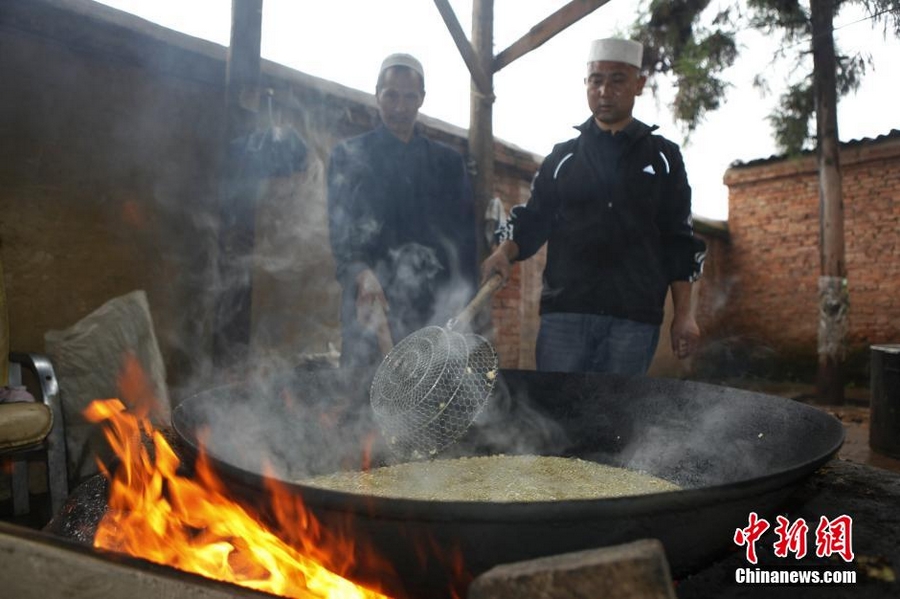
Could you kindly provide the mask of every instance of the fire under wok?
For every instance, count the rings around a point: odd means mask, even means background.
[[[359,551],[375,552],[394,566],[396,573],[353,571],[350,576],[360,582],[376,581],[399,597],[449,597],[452,588],[462,596],[469,579],[498,564],[656,537],[663,543],[673,573],[680,577],[705,566],[732,546],[735,529],[746,525],[749,511],[771,516],[797,486],[838,451],[845,437],[840,421],[813,407],[779,397],[702,383],[660,378],[502,370],[488,406],[467,434],[443,456],[532,454],[575,457],[646,472],[678,484],[683,490],[630,497],[541,502],[482,502],[430,501],[360,495],[312,487],[298,481],[316,475],[386,464],[394,459],[380,436],[368,400],[368,385],[374,372],[323,369],[271,375],[208,390],[184,399],[173,412],[173,427],[188,449],[199,452],[200,445],[237,493],[261,499],[266,471],[300,495],[308,509],[326,526],[354,536]]]

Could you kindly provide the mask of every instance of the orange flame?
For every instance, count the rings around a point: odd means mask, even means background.
[[[282,596],[306,599],[383,598],[383,594],[357,585],[322,565],[336,563],[339,556],[349,560],[353,553],[353,541],[331,538],[296,496],[270,478],[267,485],[276,519],[281,527],[293,532],[290,545],[263,524],[263,519],[229,497],[227,488],[214,472],[207,458],[200,452],[193,479],[179,473],[180,460],[162,434],[145,418],[132,415],[118,399],[92,401],[84,415],[92,422],[105,422],[105,436],[122,464],[113,472],[103,469],[110,481],[109,510],[100,523],[94,539],[95,547],[124,553],[211,578]],[[152,442],[152,450],[143,442],[146,438]]]

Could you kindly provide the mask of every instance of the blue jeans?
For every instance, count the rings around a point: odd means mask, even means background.
[[[567,313],[552,313],[542,315],[536,348],[536,369],[543,371],[574,372],[599,372],[641,376],[647,372],[655,352],[659,337],[659,326],[603,315]]]

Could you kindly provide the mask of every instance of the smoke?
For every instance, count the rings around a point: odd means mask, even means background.
[[[304,170],[268,178],[247,170],[239,153],[229,157],[233,167],[224,181],[212,186],[209,201],[184,202],[184,191],[159,183],[154,190],[154,200],[166,223],[176,225],[159,231],[172,240],[155,240],[163,252],[162,261],[175,284],[158,290],[171,295],[162,301],[161,339],[170,363],[176,366],[177,395],[183,397],[205,387],[235,379],[252,370],[277,365],[288,368],[308,360],[330,364],[339,325],[339,292],[329,248],[325,186],[325,158],[333,142],[310,110],[293,109],[276,112],[277,127],[299,130],[307,144]],[[207,345],[210,337],[218,337],[213,346]],[[240,368],[241,373],[230,372],[229,366]]]
[[[173,392],[176,402],[188,397],[175,419],[182,433],[206,445],[215,459],[254,474],[270,467],[277,477],[292,480],[332,471],[362,468],[366,454],[376,466],[393,460],[372,418],[367,386],[375,370],[347,373],[348,381],[334,381],[337,352],[334,345],[339,336],[340,293],[329,241],[326,158],[334,142],[309,109],[288,113],[310,148],[305,171],[282,177],[229,181],[224,191],[234,209],[223,214],[216,202],[187,209],[183,202],[161,201],[170,212],[168,220],[183,218],[192,249],[173,248],[172,258],[191,256],[194,266],[182,273],[182,282],[198,292],[182,304],[179,323],[165,340],[167,351],[185,366],[186,375]],[[406,323],[394,342],[430,323],[442,325],[463,308],[475,290],[457,269],[444,269],[435,248],[412,242],[392,251],[383,266],[392,317]],[[251,346],[238,349],[226,367],[214,361],[211,349],[195,343],[252,306]],[[382,230],[375,219],[357,218],[350,231],[363,246],[379,236]],[[435,242],[454,262],[453,243],[444,239]],[[303,373],[306,364],[323,371]],[[187,337],[177,335],[187,329],[193,333]],[[229,229],[237,230],[239,235],[229,237]],[[250,228],[246,218],[256,219]]]
[[[549,418],[536,407],[526,389],[509,390],[502,373],[497,379],[493,392],[484,409],[474,421],[470,430],[457,447],[451,448],[447,453],[447,457],[470,455],[510,454],[515,455],[555,455],[571,444],[568,433],[558,421]]]
[[[372,415],[367,393],[375,369],[346,371],[324,370],[313,372],[286,371],[274,369],[255,371],[241,383],[204,390],[176,408],[175,422],[189,438],[195,433],[214,458],[250,473],[271,472],[280,479],[296,482],[315,475],[387,465],[398,461],[388,447]],[[468,432],[438,457],[445,458],[491,454],[554,454],[571,443],[560,424],[542,414],[523,389],[510,392],[501,376],[489,401]]]
[[[360,470],[369,458],[377,465],[389,460],[389,453],[373,422],[367,396],[367,387],[372,371],[339,372],[335,370],[304,372],[279,370],[275,368],[257,370],[242,382],[202,391],[176,408],[175,422],[189,438],[195,434],[215,459],[256,475],[268,472],[285,481],[297,481],[309,476],[343,470]]]
[[[467,433],[438,457],[445,458],[497,454],[574,456],[648,473],[688,488],[703,488],[753,481],[777,473],[794,471],[831,448],[836,440],[824,414],[784,399],[722,387],[672,380],[575,374],[502,371],[490,400]],[[396,463],[374,421],[368,401],[368,387],[373,370],[324,370],[315,372],[261,372],[240,384],[204,391],[176,409],[176,422],[207,434],[206,442],[214,458],[257,475],[271,468],[276,476],[295,483],[312,476]]]
[[[826,450],[832,450],[838,441],[834,424],[828,416],[812,408],[784,398],[722,386],[664,379],[628,382],[623,388],[633,393],[632,406],[623,404],[624,396],[616,392],[600,403],[598,409],[607,409],[610,419],[599,434],[616,438],[604,458],[616,465],[647,472],[688,488],[700,488],[754,481],[784,472],[797,472],[814,459],[824,457]]]
[[[388,302],[391,320],[400,325],[392,328],[399,330],[401,335],[405,336],[427,324],[436,291],[435,287],[437,274],[443,270],[436,253],[433,249],[416,243],[407,243],[397,248],[389,250],[389,260],[381,275],[385,281],[384,289]]]
[[[752,478],[768,470],[767,453],[758,451],[759,445],[771,442],[764,437],[771,432],[771,423],[761,424],[753,432],[744,426],[754,420],[749,413],[729,402],[710,405],[707,410],[696,413],[693,418],[683,420],[671,418],[664,422],[649,421],[640,425],[635,435],[617,457],[623,466],[634,470],[652,473],[687,488],[704,487]]]

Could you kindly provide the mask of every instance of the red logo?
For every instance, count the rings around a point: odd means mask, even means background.
[[[809,528],[804,519],[800,518],[792,524],[788,519],[779,515],[776,519],[778,524],[774,530],[779,539],[774,543],[774,552],[777,557],[786,558],[789,553],[793,553],[796,559],[801,559],[807,554],[807,535]]]
[[[852,518],[847,515],[842,515],[830,520],[822,515],[815,531],[816,557],[827,557],[837,554],[846,562],[851,562],[854,558],[852,546]],[[804,519],[800,518],[793,522],[779,514],[776,518],[777,525],[773,530],[777,537],[773,548],[776,557],[785,558],[794,553],[795,559],[802,559],[807,553],[807,538],[809,527]],[[756,543],[771,526],[767,519],[759,518],[757,512],[750,512],[748,520],[748,527],[735,529],[734,541],[737,546],[746,546],[746,560],[752,564],[757,564]]]
[[[757,563],[755,543],[771,525],[764,519],[759,519],[755,512],[749,513],[749,525],[745,528],[735,530],[734,541],[738,546],[746,545],[746,557],[748,561],[753,564]]]
[[[832,520],[828,520],[825,516],[821,516],[815,532],[817,549],[815,554],[820,557],[827,557],[836,553],[846,562],[851,562],[854,557],[852,546],[852,518],[847,515],[842,515]]]

